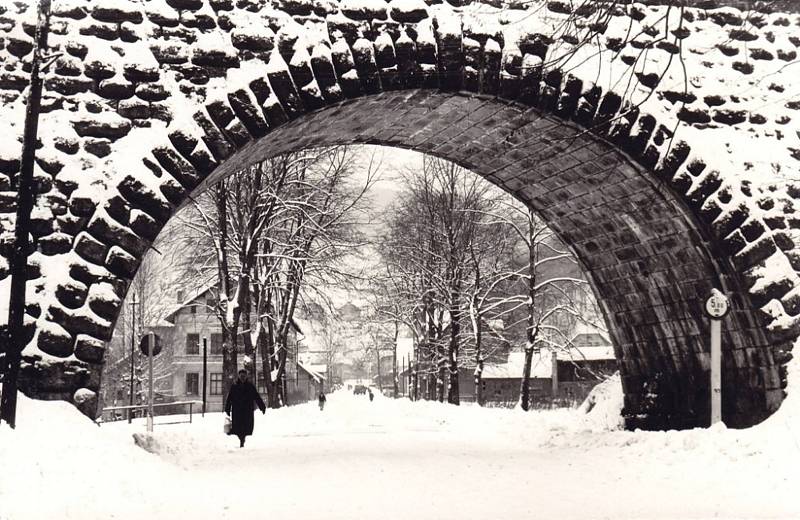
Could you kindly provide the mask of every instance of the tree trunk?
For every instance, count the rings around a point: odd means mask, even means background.
[[[241,323],[242,337],[244,348],[244,355],[251,360],[250,364],[246,367],[251,381],[257,388],[258,386],[256,371],[256,361],[255,350],[252,338],[252,322],[251,318],[252,310],[252,300],[250,294],[250,280],[248,275],[243,281],[244,285],[241,301]]]
[[[224,180],[216,186],[215,199],[219,229],[219,234],[217,247],[218,289],[218,298],[217,311],[222,330],[223,352],[222,372],[223,376],[223,396],[227,396],[236,379],[237,363],[237,355],[235,343],[235,337],[231,338],[231,332],[227,318],[227,308],[230,291],[230,279],[227,255],[228,241],[228,229],[227,206],[228,191]],[[226,305],[222,305],[223,300]]]
[[[380,350],[376,344],[375,353],[376,351],[376,359],[377,365],[376,363],[377,373],[377,381],[379,390],[381,393],[383,392],[381,378],[381,371],[380,354]]]
[[[481,314],[477,309],[477,305],[474,305],[473,325],[475,328],[475,342],[476,346],[475,361],[474,383],[475,387],[475,398],[476,402],[479,406],[483,406],[482,374],[483,370],[482,345],[482,337]]]
[[[449,404],[460,405],[458,360],[460,324],[460,312],[458,309],[458,302],[451,306],[451,327],[450,342],[448,348],[447,366],[448,384],[448,391],[447,400]]]
[[[280,407],[288,405],[286,391],[286,372],[287,348],[285,338],[280,338],[277,349],[278,364],[277,369],[276,382],[277,392],[276,399],[278,407]]]
[[[409,393],[409,395],[412,401],[418,401],[418,392],[419,388],[418,381],[418,370],[419,350],[419,346],[415,339],[414,350],[414,357],[413,361],[409,359],[409,367],[411,374],[411,387]]]
[[[436,400],[436,396],[438,379],[438,371],[437,348],[436,343],[428,346],[428,356],[426,384],[426,399],[431,401]]]
[[[436,373],[436,400],[442,404],[445,400],[446,391],[445,386],[445,381],[447,377],[447,357],[444,346],[438,341],[436,351],[436,364],[437,368]]]
[[[482,380],[483,362],[480,358],[476,363],[475,378],[474,377],[475,384],[475,388],[476,402],[479,406],[483,406],[484,400],[482,385]]]
[[[395,399],[398,398],[399,390],[398,380],[397,365],[397,341],[399,333],[399,325],[395,320],[394,325],[394,333],[392,353],[393,353],[392,363],[393,369],[393,396]]]
[[[272,371],[276,368],[275,355],[274,326],[270,317],[266,321],[266,331],[261,335],[262,360],[263,370],[267,395],[267,406],[274,409],[279,407],[278,404],[276,384],[272,377]]]
[[[530,375],[532,362],[533,348],[525,348],[525,357],[520,392],[520,405],[524,411],[528,411],[530,408]]]
[[[534,242],[535,232],[533,224],[534,220],[533,213],[528,211],[529,227],[528,240],[529,256],[528,321],[526,329],[526,338],[527,342],[525,350],[525,362],[522,377],[520,393],[520,405],[524,411],[530,410],[530,384],[529,380],[533,354],[538,333],[538,329],[535,316],[536,278],[536,251]]]

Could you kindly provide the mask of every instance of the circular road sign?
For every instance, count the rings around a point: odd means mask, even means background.
[[[149,355],[150,334],[146,334],[142,336],[139,344],[139,348],[143,355]],[[160,336],[156,334],[152,334],[155,343],[153,351],[153,356],[157,356],[162,350],[162,345],[161,341]]]
[[[721,319],[725,317],[730,310],[730,304],[728,298],[718,290],[713,289],[705,304],[705,310],[708,316],[712,319]]]

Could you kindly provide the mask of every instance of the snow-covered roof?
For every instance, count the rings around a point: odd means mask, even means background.
[[[211,289],[217,283],[214,281],[209,281],[202,285],[197,287],[188,293],[188,296],[180,303],[173,304],[173,306],[165,317],[164,319],[170,322],[173,321],[178,311],[187,306]]]
[[[315,350],[320,349],[323,343],[318,333],[318,329],[319,325],[315,322],[311,320],[298,318],[293,318],[292,321],[295,328],[299,334],[298,341],[310,350]]]
[[[482,379],[509,379],[520,378],[524,367],[525,355],[523,351],[514,351],[509,353],[508,362],[499,364],[486,364],[482,373]],[[586,347],[580,348],[574,347],[567,350],[561,350],[556,352],[557,361],[608,361],[616,359],[612,346],[601,346],[599,347]],[[533,354],[530,374],[530,378],[552,378],[552,355],[549,350]]]
[[[503,332],[505,329],[504,319],[491,319],[489,320],[485,320],[485,322],[492,331],[499,332]]]
[[[589,361],[614,360],[615,358],[614,347],[609,345],[605,346],[595,346],[578,348],[574,347],[567,350],[558,351],[557,356],[558,360]]]
[[[305,366],[309,369],[315,372],[324,376],[324,375],[327,371],[327,366],[324,364],[306,363]]]
[[[321,373],[318,372],[311,367],[320,366],[318,365],[307,365],[301,362],[297,362],[297,366],[304,371],[313,379],[320,384],[326,377]]]
[[[151,323],[146,325],[145,328],[151,329],[160,328],[174,328],[175,324],[169,321],[165,318],[162,318],[153,323]]]
[[[607,331],[596,326],[590,323],[582,322],[579,321],[574,328],[574,332],[572,338],[573,343],[577,337],[584,335],[598,334],[608,345],[611,345]]]
[[[524,352],[510,352],[507,363],[497,364],[486,364],[481,375],[482,379],[509,379],[520,378],[523,372],[525,355]],[[533,354],[530,376],[532,378],[550,378],[552,374],[552,361],[549,352]]]

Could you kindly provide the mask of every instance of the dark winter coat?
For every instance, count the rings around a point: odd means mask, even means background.
[[[248,382],[241,382],[237,381],[231,388],[225,403],[225,413],[231,413],[231,429],[230,434],[235,435],[252,435],[254,424],[254,411],[256,404],[263,413],[266,408],[265,404],[254,386]]]

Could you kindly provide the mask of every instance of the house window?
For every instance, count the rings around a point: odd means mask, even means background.
[[[186,394],[189,395],[195,395],[195,396],[199,394],[199,373],[186,373]]]
[[[210,336],[210,342],[211,346],[210,353],[212,355],[222,355],[223,351],[223,337],[221,333],[212,333]]]
[[[188,333],[186,336],[186,355],[199,355],[199,334],[195,333]]]
[[[210,395],[222,395],[222,373],[210,373]]]
[[[190,314],[195,315],[197,310],[197,306],[195,304],[191,304],[189,307],[190,311]]]

